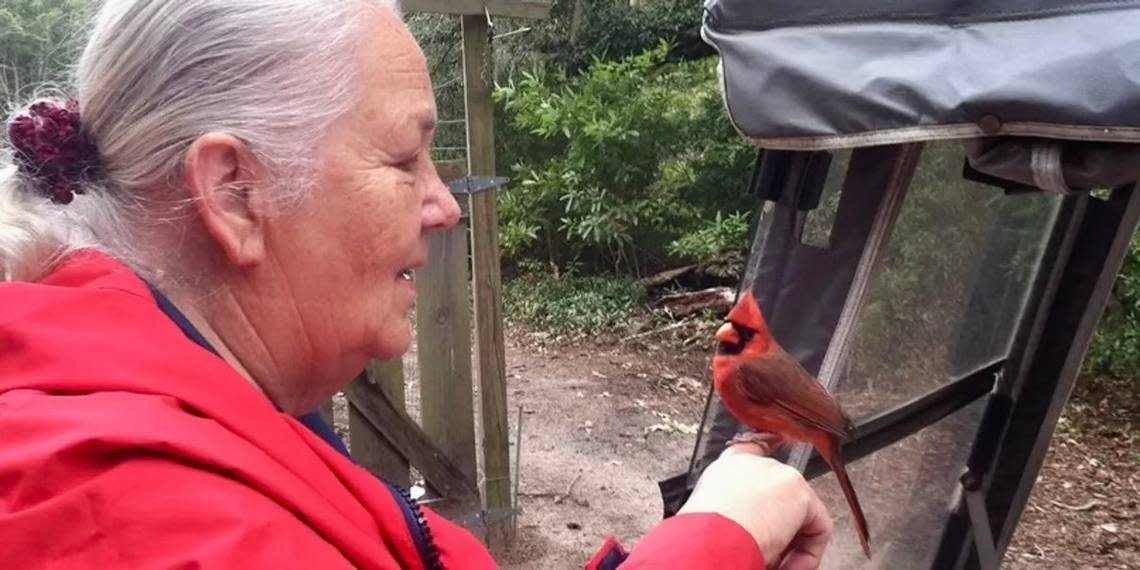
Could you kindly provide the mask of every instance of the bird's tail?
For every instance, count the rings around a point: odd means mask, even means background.
[[[834,472],[854,518],[855,525],[864,554],[870,559],[871,555],[869,543],[869,531],[866,519],[852,484],[847,474],[844,461],[841,456],[836,443],[828,452],[824,458]]]

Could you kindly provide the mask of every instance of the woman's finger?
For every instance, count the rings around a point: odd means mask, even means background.
[[[810,499],[804,522],[796,536],[789,545],[784,558],[780,566],[781,570],[818,570],[823,554],[831,538],[833,524],[825,505],[814,493]]]
[[[722,452],[721,457],[726,457],[735,454],[743,453],[761,456],[767,456],[768,450],[766,446],[753,442],[743,442],[734,444],[729,446]]]

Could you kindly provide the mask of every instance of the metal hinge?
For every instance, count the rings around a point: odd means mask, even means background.
[[[451,181],[447,183],[449,191],[453,194],[465,194],[469,195],[499,188],[509,182],[511,178],[503,177],[479,176],[466,176]]]

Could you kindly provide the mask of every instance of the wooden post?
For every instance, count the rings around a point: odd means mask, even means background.
[[[392,483],[406,487],[410,486],[409,463],[404,457],[364,416],[361,411],[362,404],[354,392],[350,391],[346,394],[349,402],[349,425],[352,450],[352,454],[356,462],[378,476]],[[405,387],[402,361],[398,358],[390,360],[373,362],[365,373],[356,379],[356,383],[369,383],[389,400],[393,406],[401,410],[405,410]]]
[[[471,327],[467,246],[467,221],[461,217],[459,224],[450,231],[433,233],[428,239],[428,265],[416,273],[417,301],[416,317],[417,327],[417,353],[420,372],[423,428],[430,438],[463,473],[473,483],[476,479],[476,465],[470,331]]]
[[[502,323],[500,257],[499,253],[496,190],[490,190],[473,195],[470,203],[476,349],[479,371],[484,479],[483,496],[485,509],[508,509],[512,507],[509,454],[509,429],[505,375],[505,354]],[[468,167],[471,175],[493,175],[495,166],[492,93],[494,66],[489,42],[487,19],[483,16],[464,15],[462,19],[468,158]],[[486,528],[488,546],[505,545],[510,519],[502,519]]]

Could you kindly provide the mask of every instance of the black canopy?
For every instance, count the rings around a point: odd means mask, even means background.
[[[792,150],[811,150],[998,135],[1083,141],[1140,142],[1140,1],[1114,0],[707,0],[703,36],[721,54],[723,85],[728,111],[739,131],[762,147]]]

